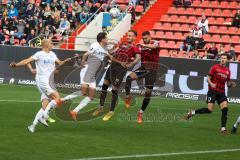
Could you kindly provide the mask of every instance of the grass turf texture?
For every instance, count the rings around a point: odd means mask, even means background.
[[[40,96],[36,88],[32,87],[9,85],[0,85],[0,120],[1,124],[0,129],[0,159],[10,159],[14,160],[19,159],[30,160],[47,159],[51,160],[64,159],[68,160],[89,157],[101,157],[129,155],[167,153],[189,151],[199,151],[225,149],[233,149],[240,148],[240,139],[239,135],[223,135],[219,133],[221,112],[217,106],[215,112],[210,115],[195,116],[191,122],[182,121],[179,117],[185,113],[190,108],[196,108],[205,106],[204,102],[163,99],[154,98],[151,102],[149,107],[146,111],[146,116],[155,114],[161,111],[160,116],[155,118],[156,122],[147,122],[140,125],[132,120],[128,121],[122,117],[129,114],[135,115],[139,107],[134,107],[127,110],[123,107],[123,103],[120,103],[112,120],[104,123],[101,119],[96,119],[91,121],[78,123],[70,122],[66,122],[59,120],[48,128],[39,125],[34,134],[27,133],[26,128],[32,121],[41,104],[40,102],[24,102],[25,101],[38,101]],[[159,159],[168,160],[172,160],[176,159],[181,160],[188,160],[206,159],[217,160],[221,159],[228,160],[238,159],[240,152],[213,153],[156,157],[146,157],[140,159],[149,160],[155,160]],[[228,130],[230,131],[232,124],[240,114],[240,110],[237,105],[229,105],[229,109]],[[177,115],[177,120],[170,120],[163,115]],[[8,102],[3,100],[17,100]],[[94,107],[98,104],[89,104]],[[130,158],[134,160],[139,158]],[[17,102],[18,100],[23,102]]]

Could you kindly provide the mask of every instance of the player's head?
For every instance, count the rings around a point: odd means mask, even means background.
[[[45,49],[50,51],[51,49],[52,51],[53,46],[52,41],[49,39],[43,39],[41,43],[42,49]]]
[[[142,37],[143,41],[145,44],[149,44],[151,40],[151,35],[149,31],[145,31],[142,33]]]
[[[225,66],[229,59],[229,58],[228,54],[224,53],[225,54],[221,54],[220,59],[220,64],[224,66]]]
[[[102,43],[103,45],[107,45],[108,41],[108,40],[106,32],[100,32],[97,36],[97,41],[98,43]]]
[[[136,40],[137,34],[138,33],[134,30],[129,30],[127,34],[127,41],[130,43],[132,43]]]

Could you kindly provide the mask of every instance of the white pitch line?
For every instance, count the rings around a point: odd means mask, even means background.
[[[216,153],[229,152],[233,152],[240,151],[240,148],[236,148],[238,149],[225,149],[215,150],[199,151],[187,151],[181,152],[165,153],[150,154],[134,155],[129,155],[117,156],[103,157],[99,157],[87,158],[73,159],[74,160],[105,160],[122,159],[138,158],[155,157],[171,156],[186,155],[201,154],[212,153]]]

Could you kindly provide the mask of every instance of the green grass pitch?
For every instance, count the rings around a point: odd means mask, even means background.
[[[213,114],[209,115],[203,115],[194,117],[192,121],[188,122],[182,120],[181,118],[188,109],[201,107],[205,106],[205,102],[200,102],[155,98],[151,101],[150,105],[145,114],[146,122],[140,125],[135,122],[135,115],[138,109],[137,105],[127,110],[124,107],[121,101],[112,120],[104,123],[101,118],[85,122],[69,122],[63,121],[55,117],[58,122],[51,124],[49,128],[40,125],[36,128],[36,132],[33,134],[28,133],[26,128],[32,121],[41,104],[38,100],[40,95],[35,87],[20,86],[12,85],[0,85],[0,159],[7,160],[43,160],[67,160],[89,158],[133,155],[142,155],[147,154],[147,157],[139,158],[121,158],[133,160],[137,159],[148,160],[198,160],[202,159],[221,160],[235,160],[239,159],[240,151],[214,153],[169,155],[169,153],[178,153],[202,151],[217,151],[223,149],[240,149],[240,135],[223,135],[219,133],[221,113],[217,105]],[[228,128],[229,132],[233,124],[240,112],[240,105],[229,105]],[[92,107],[96,107],[98,100],[89,105]],[[153,154],[166,154],[165,156],[150,156]],[[141,104],[140,99],[137,103]],[[86,106],[85,110],[90,108]]]

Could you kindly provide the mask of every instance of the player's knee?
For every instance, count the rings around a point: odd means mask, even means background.
[[[58,106],[58,107],[62,105],[63,103],[64,102],[60,99],[55,99],[56,106]]]
[[[107,90],[109,86],[108,85],[104,83],[102,87],[103,92],[104,91],[108,91]]]
[[[222,112],[227,114],[228,110],[227,106],[226,108],[225,106],[222,110]]]

